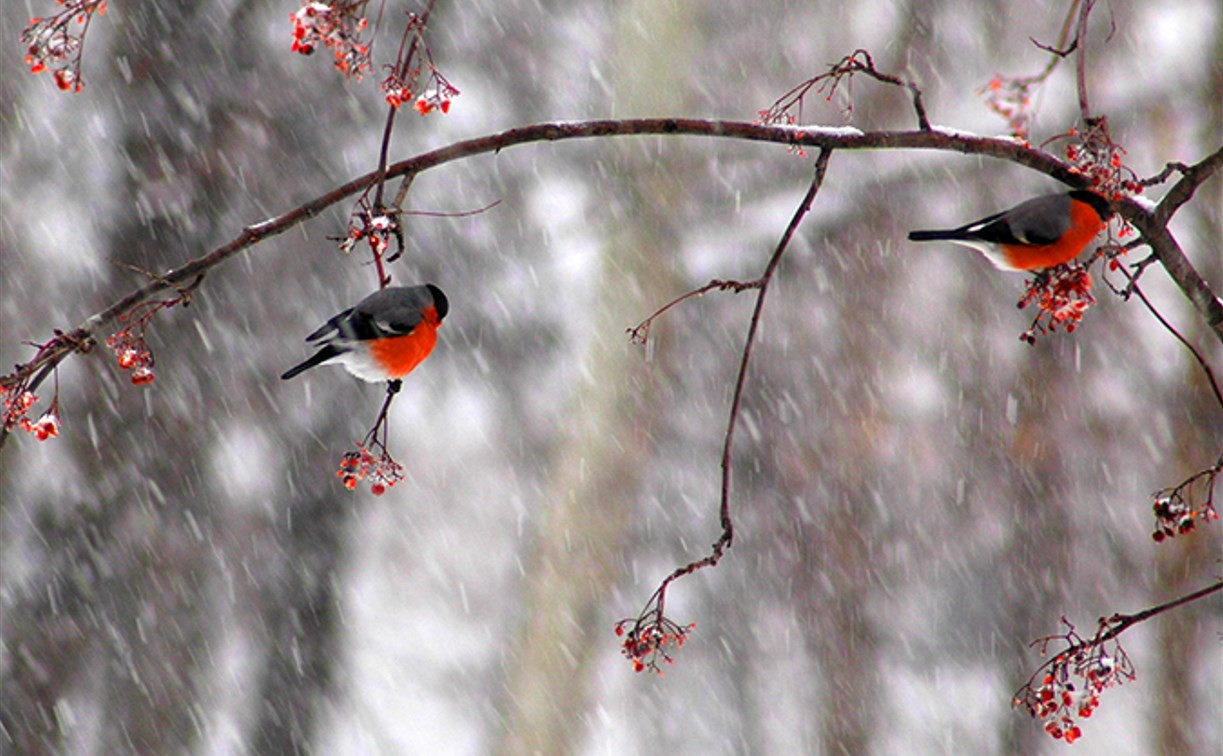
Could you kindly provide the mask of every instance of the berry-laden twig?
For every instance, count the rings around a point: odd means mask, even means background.
[[[389,106],[381,144],[374,188],[374,207],[380,211],[385,208],[383,197],[390,142],[395,117],[402,104],[416,98],[414,107],[421,116],[434,111],[448,113],[453,98],[460,93],[437,68],[424,34],[436,0],[429,0],[420,14],[409,12],[395,62],[384,66],[389,74],[380,85]],[[396,200],[395,208],[400,209],[413,175],[407,175],[404,180]],[[427,64],[428,76],[422,85],[422,71]]]
[[[34,436],[39,442],[58,436],[61,424],[59,402],[58,369],[54,364],[50,364],[37,375],[30,374],[8,386],[0,387],[0,398],[3,407],[0,417],[0,431],[5,435],[14,428],[19,428]],[[54,391],[47,410],[36,420],[31,421],[27,414],[39,398],[33,391],[44,379],[48,371],[54,376]],[[60,340],[72,337],[58,332],[53,340],[45,344],[28,344],[38,349],[38,356],[58,348]],[[88,349],[92,346],[82,345],[82,349]]]
[[[437,68],[424,34],[435,0],[431,0],[420,14],[410,12],[395,63],[385,65],[388,75],[379,86],[393,110],[411,101],[415,110],[422,116],[436,111],[444,114],[449,112],[452,100],[461,93]]]
[[[1102,639],[1112,626],[1112,620],[1101,618],[1096,635],[1088,640],[1079,635],[1073,625],[1063,617],[1061,621],[1067,628],[1065,633],[1038,639],[1031,644],[1045,654],[1052,643],[1064,642],[1067,647],[1042,665],[1016,694],[1011,706],[1025,709],[1030,715],[1043,721],[1045,730],[1051,737],[1073,743],[1083,735],[1077,720],[1089,718],[1099,705],[1100,694],[1107,689],[1135,679],[1135,671],[1127,653],[1115,638]]]
[[[327,3],[303,0],[302,8],[289,16],[293,26],[291,51],[309,56],[321,45],[332,51],[336,69],[347,78],[359,81],[370,68],[369,46],[361,40],[361,33],[369,26],[363,15],[369,0],[352,0]]]
[[[930,131],[931,127],[926,112],[921,91],[912,80],[881,72],[875,66],[872,56],[864,49],[858,49],[830,66],[829,70],[800,83],[777,99],[767,108],[757,111],[757,122],[763,124],[797,125],[802,123],[805,97],[812,91],[823,95],[826,102],[830,102],[843,81],[848,89],[852,84],[852,77],[856,74],[863,74],[881,82],[904,88],[910,92],[920,131]],[[845,112],[847,118],[853,115],[852,91]],[[799,149],[800,156],[806,155]]]
[[[1091,189],[1114,201],[1132,195],[1142,193],[1146,184],[1133,170],[1124,164],[1124,156],[1128,154],[1124,148],[1113,140],[1109,132],[1107,119],[1103,117],[1086,118],[1083,130],[1072,128],[1065,133],[1045,140],[1042,147],[1052,142],[1067,140],[1064,150],[1067,159],[1071,165],[1071,172],[1086,178]]]
[[[743,392],[753,347],[770,283],[798,227],[810,210],[822,183],[832,151],[822,148],[815,163],[813,177],[805,195],[791,219],[759,279],[749,283],[715,281],[697,292],[719,289],[740,291],[751,287],[758,291],[741,357],[724,439],[721,463],[722,475],[719,514],[721,533],[706,556],[677,568],[663,580],[636,619],[622,620],[615,625],[617,635],[625,635],[625,628],[629,627],[622,651],[633,660],[636,669],[650,668],[658,671],[657,658],[672,662],[667,649],[678,648],[694,625],[682,626],[667,618],[664,612],[667,590],[675,580],[707,567],[715,567],[733,543],[734,527],[730,511],[731,463],[734,436],[739,417]],[[642,324],[648,333],[648,322],[674,305],[697,294],[689,293],[664,306]]]
[[[31,18],[28,26],[23,29],[20,39],[25,48],[25,62],[35,74],[49,70],[58,88],[63,91],[80,92],[84,86],[81,65],[85,39],[94,15],[104,15],[107,9],[107,0],[58,0],[62,6],[53,16]]]
[[[1136,671],[1128,655],[1116,639],[1130,627],[1170,610],[1201,599],[1223,589],[1223,581],[1219,581],[1200,590],[1131,615],[1116,614],[1099,620],[1096,634],[1084,639],[1064,617],[1060,620],[1067,628],[1066,632],[1038,639],[1030,645],[1047,654],[1051,645],[1061,642],[1066,645],[1050,659],[1041,665],[1013,697],[1012,706],[1026,711],[1033,717],[1043,720],[1045,730],[1051,737],[1072,743],[1083,735],[1078,720],[1089,718],[1099,705],[1100,696],[1104,691],[1136,679]]]
[[[369,478],[371,494],[380,495],[404,478],[403,467],[393,459],[387,447],[389,426],[388,415],[394,397],[403,385],[399,379],[388,382],[387,394],[375,423],[362,441],[356,443],[356,449],[345,453],[336,474],[347,489],[354,490],[359,482]]]
[[[614,629],[617,636],[622,637],[621,652],[632,663],[636,673],[648,670],[664,677],[664,671],[659,662],[674,664],[673,652],[683,646],[688,636],[695,628],[696,623],[681,626],[663,615],[663,607],[667,580],[657,590],[637,617],[624,619],[617,622]]]
[[[1198,518],[1204,523],[1217,521],[1219,516],[1214,506],[1214,490],[1216,482],[1223,471],[1223,454],[1214,465],[1199,471],[1175,486],[1159,490],[1152,495],[1155,528],[1152,537],[1158,543],[1179,534],[1183,535],[1194,532]]]
[[[1060,325],[1069,333],[1074,331],[1085,313],[1096,301],[1091,292],[1092,279],[1089,272],[1090,262],[1084,263],[1068,262],[1040,271],[1025,282],[1025,291],[1017,306],[1022,309],[1035,302],[1039,310],[1029,328],[1019,337],[1022,341],[1034,345],[1038,334],[1054,332]]]
[[[377,210],[368,202],[368,188],[358,199],[356,205],[349,218],[348,232],[344,238],[328,237],[335,241],[339,241],[339,249],[346,254],[350,253],[358,242],[364,239],[367,243],[371,253],[371,262],[375,265],[379,288],[384,288],[390,284],[392,278],[383,265],[399,258],[404,249],[405,243],[402,227],[396,214]],[[395,250],[388,255],[392,238],[396,244]]]
[[[1064,22],[1056,45],[1047,45],[1030,38],[1031,42],[1038,48],[1051,54],[1044,68],[1034,75],[1016,76],[995,75],[990,81],[976,91],[982,97],[987,108],[1005,119],[1011,135],[1017,139],[1025,141],[1029,139],[1033,122],[1032,103],[1034,94],[1065,58],[1078,47],[1078,38],[1070,39],[1070,35],[1076,13],[1079,0],[1075,0],[1071,5]]]
[[[130,371],[130,380],[135,385],[146,385],[154,380],[154,356],[146,341],[145,336],[154,316],[159,312],[180,305],[186,308],[190,304],[194,290],[203,282],[204,274],[198,275],[191,283],[181,286],[153,273],[131,266],[124,266],[142,273],[152,280],[162,283],[176,291],[177,296],[165,299],[155,299],[141,302],[116,318],[124,326],[105,339],[105,344],[115,352],[119,367],[125,371]]]

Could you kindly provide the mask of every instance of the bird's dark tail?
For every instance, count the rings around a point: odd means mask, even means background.
[[[309,369],[337,356],[344,352],[333,345],[326,345],[310,358],[288,370],[281,377],[282,380],[288,380]]]
[[[913,241],[955,240],[964,238],[964,232],[960,229],[952,230],[923,230],[911,231],[908,235],[908,240]]]

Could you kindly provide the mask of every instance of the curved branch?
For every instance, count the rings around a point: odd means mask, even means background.
[[[1155,212],[1155,220],[1162,225],[1166,224],[1179,208],[1191,200],[1198,186],[1218,171],[1223,165],[1223,146],[1195,165],[1188,166],[1178,165],[1177,167],[1184,176],[1171,188],[1158,205]]]
[[[678,118],[646,118],[533,124],[458,142],[387,166],[383,178],[413,175],[458,160],[500,151],[513,146],[537,142],[620,136],[697,136],[825,149],[901,149],[938,150],[993,157],[1027,167],[1074,187],[1086,188],[1086,180],[1053,155],[1008,138],[987,137],[933,127],[929,130],[863,132],[850,128],[798,127],[731,121]],[[160,291],[184,284],[257,243],[287,231],[342,200],[368,188],[380,179],[378,170],[352,180],[281,215],[243,228],[235,239],[147,283],[55,339],[31,361],[18,366],[14,373],[0,377],[0,388],[8,388],[65,359],[131,309]],[[1121,202],[1123,214],[1148,238],[1156,255],[1223,341],[1223,306],[1187,259],[1158,217],[1134,201]],[[1194,188],[1219,167],[1219,152],[1196,165],[1169,194],[1176,199],[1167,213],[1187,200]]]
[[[1167,225],[1176,211],[1190,200],[1199,186],[1223,167],[1223,147],[1199,162],[1186,168],[1183,176],[1154,209],[1127,197],[1117,203],[1123,217],[1135,226],[1169,275],[1199,312],[1219,340],[1223,343],[1223,302],[1188,259]]]

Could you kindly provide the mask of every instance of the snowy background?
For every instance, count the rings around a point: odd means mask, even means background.
[[[953,154],[840,152],[771,289],[748,383],[734,463],[735,546],[721,565],[675,584],[667,613],[698,628],[664,678],[633,673],[612,632],[676,565],[702,555],[716,536],[720,445],[753,295],[711,294],[683,305],[658,322],[650,355],[629,344],[624,329],[709,278],[756,277],[808,184],[811,163],[777,146],[654,136],[523,146],[430,170],[413,184],[410,209],[453,212],[502,203],[477,217],[409,219],[409,252],[391,268],[397,283],[435,281],[453,305],[433,357],[406,381],[391,418],[391,448],[409,477],[381,498],[342,489],[334,475],[340,456],[371,424],[383,392],[329,367],[284,384],[276,376],[306,355],[304,334],[375,288],[373,271],[336,251],[349,202],[214,269],[189,308],[160,313],[150,331],[158,380],[133,388],[104,347],[58,371],[64,430],[55,442],[12,437],[0,457],[0,751],[26,753],[514,753],[1055,753],[1063,748],[1009,702],[1041,659],[1025,645],[1068,619],[1087,632],[1101,615],[1139,610],[1218,579],[1223,543],[1218,525],[1156,547],[1147,495],[1213,462],[1223,445],[1223,423],[1195,364],[1145,310],[1106,293],[1075,333],[1019,343],[1031,315],[1015,309],[1023,280],[952,246],[907,244],[907,229],[962,223],[1055,187],[1050,180],[1011,164]],[[243,226],[280,213],[374,167],[386,110],[375,83],[344,84],[323,52],[309,59],[289,52],[293,2],[113,3],[89,31],[83,94],[66,96],[21,64],[20,28],[52,3],[14,0],[0,14],[0,363],[7,366],[141,283],[123,264],[164,271],[234,238]],[[1035,74],[1047,59],[1027,38],[1055,43],[1067,2],[524,2],[440,3],[428,34],[437,65],[462,92],[447,117],[400,114],[390,154],[398,159],[460,139],[542,120],[671,115],[751,120],[778,95],[859,46],[871,50],[880,69],[919,79],[934,123],[996,135],[1006,127],[973,93],[993,76]],[[1223,13],[1213,0],[1111,1],[1094,12],[1089,54],[1093,102],[1140,175],[1217,150],[1223,130]],[[1223,603],[1216,597],[1139,626],[1122,636],[1139,680],[1106,693],[1075,749],[1083,754],[1218,753],[1223,739]],[[1223,182],[1216,176],[1173,224],[1184,249],[1217,291],[1223,288]],[[853,124],[864,129],[913,127],[905,93],[861,79],[853,83]],[[1223,352],[1166,277],[1153,268],[1142,281],[1153,301],[1221,369]],[[1077,117],[1072,69],[1064,65],[1039,93],[1034,143],[1066,131]],[[373,55],[380,63],[396,46],[402,6],[391,1]],[[844,126],[844,102],[812,99],[807,121]]]

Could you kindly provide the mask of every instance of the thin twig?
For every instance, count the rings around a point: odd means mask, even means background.
[[[654,320],[677,305],[691,298],[700,296],[715,289],[737,293],[750,289],[760,289],[763,279],[757,279],[745,282],[730,280],[715,279],[707,284],[684,294],[665,304],[642,321],[636,326],[626,329],[632,342],[644,344],[648,340],[649,330]]]
[[[722,532],[711,548],[711,552],[705,557],[678,568],[665,578],[650,601],[657,601],[657,616],[662,619],[667,587],[675,580],[703,568],[716,565],[733,542],[734,528],[730,512],[731,460],[734,436],[740,412],[742,396],[754,343],[770,282],[797,228],[809,211],[821,186],[832,150],[823,148],[817,157],[814,176],[805,196],[790,221],[760,278],[757,297],[744,345],[727,424],[721,463],[722,476],[719,515]]]
[[[1097,638],[1096,642],[1105,642],[1118,636],[1130,627],[1167,611],[1206,597],[1223,589],[1223,579],[1199,590],[1164,603],[1130,615],[1115,613],[1107,620],[1110,625],[1110,629]]]
[[[1202,355],[1170,322],[1166,320],[1145,295],[1138,284],[1137,276],[1130,273],[1123,265],[1119,269],[1128,280],[1128,284],[1123,293],[1131,291],[1136,294],[1156,319],[1186,348],[1201,367],[1221,409],[1223,409],[1223,394],[1213,372],[1212,368]]]
[[[1092,117],[1088,100],[1086,65],[1086,55],[1087,51],[1086,38],[1090,13],[1096,0],[1079,0],[1079,15],[1075,43],[1078,49],[1078,53],[1076,57],[1076,75],[1080,114],[1084,124]]]
[[[376,171],[375,194],[373,206],[380,213],[383,208],[383,195],[390,142],[394,122],[398,107],[388,104],[388,112],[380,148],[378,167]],[[412,37],[405,64],[405,69],[410,68],[419,43],[419,33],[410,26],[406,33],[411,33]],[[426,24],[435,4],[436,0],[428,0],[419,22],[421,29]],[[379,273],[380,283],[383,279],[380,269]],[[381,287],[385,287],[386,283],[381,283]]]
[[[1189,171],[1189,166],[1182,162],[1175,161],[1168,162],[1160,172],[1148,178],[1142,179],[1138,182],[1142,187],[1149,187],[1162,183],[1168,179],[1173,172],[1179,172],[1183,174]]]
[[[462,218],[475,216],[486,212],[496,207],[501,204],[502,200],[498,199],[482,207],[471,210],[463,211],[432,211],[410,210],[396,210],[388,212],[388,215],[442,218]]]

